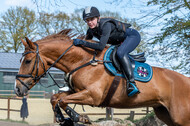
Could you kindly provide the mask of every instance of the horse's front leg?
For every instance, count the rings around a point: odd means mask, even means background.
[[[66,105],[69,103],[79,104],[86,105],[90,105],[94,106],[95,104],[96,103],[98,105],[97,103],[98,103],[100,102],[96,102],[94,100],[90,94],[88,90],[85,89],[85,90],[69,95],[61,98],[59,102],[59,106],[65,111],[74,122],[79,122],[77,121],[84,123],[91,123],[88,117],[86,116],[87,117],[80,115],[71,108],[68,106]]]
[[[50,101],[52,105],[52,109],[53,109],[56,120],[56,122],[64,122],[65,120],[65,119],[59,107],[58,103],[61,97],[64,97],[70,94],[69,92],[64,92],[62,93],[55,94],[51,97],[51,101]]]
[[[61,103],[59,104],[63,106],[62,107],[66,104],[70,103],[77,104],[87,105],[94,106],[98,106],[101,102],[101,98],[102,94],[101,94],[102,92],[93,89],[95,91],[91,91],[90,89],[90,91],[86,89],[85,89],[81,91],[67,96],[61,98],[59,103]],[[65,108],[64,109],[65,111]]]
[[[51,100],[50,101],[52,105],[53,110],[54,110],[56,106],[59,102],[61,98],[65,97],[71,94],[71,92],[60,92],[62,93],[58,93],[51,96]],[[67,106],[66,104],[65,107]]]
[[[67,92],[62,92],[64,93],[59,93],[52,96],[51,98],[51,102],[54,113],[55,113],[56,121],[62,123],[63,125],[67,125],[69,123],[70,126],[72,122],[70,121],[72,120],[74,122],[79,122],[86,123],[90,124],[91,123],[89,118],[87,117],[89,116],[84,115],[80,115],[70,107],[69,108],[68,104],[62,104],[64,103],[60,102],[60,99],[64,98],[64,97],[69,95],[71,93]],[[67,113],[70,118],[66,118],[68,119],[64,118],[64,117],[59,107],[60,107]],[[70,119],[71,117],[71,120]]]

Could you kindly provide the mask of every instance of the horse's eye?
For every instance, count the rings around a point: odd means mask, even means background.
[[[27,60],[26,59],[25,64],[29,64],[31,61],[32,60]]]

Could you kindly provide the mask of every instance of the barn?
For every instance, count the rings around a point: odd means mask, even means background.
[[[0,90],[14,90],[15,77],[19,70],[20,64],[21,66],[20,60],[22,56],[22,54],[20,53],[2,53],[1,51],[0,56]],[[57,86],[53,86],[48,88],[42,87],[44,86],[48,86],[54,84],[54,83],[50,76],[48,75],[45,76],[45,77],[40,80],[41,84],[37,83],[31,90],[36,91],[44,91],[47,93],[51,93],[58,90],[58,88]],[[54,78],[57,83],[61,85],[59,86],[63,86],[64,80],[64,72],[61,71],[55,68],[51,68],[50,71],[51,74]]]

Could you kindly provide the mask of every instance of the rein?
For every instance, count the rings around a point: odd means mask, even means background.
[[[36,51],[29,51],[25,53],[22,54],[22,58],[21,59],[26,55],[30,53],[36,53],[36,57],[35,61],[31,74],[26,75],[22,74],[18,74],[16,75],[16,79],[29,90],[30,90],[29,86],[23,82],[20,78],[30,78],[30,77],[35,81],[33,82],[37,83],[37,80],[41,79],[41,78],[46,76],[47,72],[48,73],[55,84],[53,85],[51,85],[47,87],[44,88],[46,88],[56,85],[60,88],[60,87],[56,82],[49,72],[49,71],[63,56],[70,50],[73,45],[73,44],[64,51],[66,52],[63,52],[53,64],[46,70],[45,71],[45,67],[44,63],[39,54],[39,48],[37,43],[33,43],[35,44],[37,48]],[[78,70],[89,65],[97,65],[99,61],[100,62],[110,62],[112,61],[98,60],[95,59],[97,52],[95,51],[94,55],[92,60],[76,68],[70,72],[66,74],[65,78],[64,78],[67,83],[69,83],[68,85],[73,92],[75,92],[72,84],[69,80],[71,79],[71,75]],[[38,76],[39,64],[39,63],[40,59],[43,65],[44,74],[43,72],[43,74]],[[36,71],[35,78],[32,74],[35,69],[36,63],[37,65],[37,69]],[[44,87],[41,83],[40,84]]]
[[[31,53],[36,53],[36,57],[34,65],[31,73],[27,75],[22,74],[18,74],[16,75],[16,79],[29,90],[30,90],[29,86],[23,82],[20,78],[30,78],[30,77],[35,81],[33,82],[37,83],[37,80],[41,79],[42,77],[46,76],[47,72],[49,74],[52,79],[55,83],[54,85],[57,85],[60,89],[60,86],[58,85],[50,74],[49,72],[50,68],[51,68],[65,55],[73,45],[73,44],[69,47],[67,48],[65,52],[63,52],[63,53],[50,67],[46,70],[45,71],[45,67],[44,63],[39,54],[39,48],[37,43],[33,43],[35,44],[37,48],[35,52],[33,51],[29,51],[25,53],[22,54],[22,58],[23,57],[28,54]],[[42,75],[38,76],[39,64],[39,63],[40,59],[43,65],[43,67],[44,73]],[[37,64],[37,68],[35,76],[35,78],[32,74],[35,69],[36,64]]]

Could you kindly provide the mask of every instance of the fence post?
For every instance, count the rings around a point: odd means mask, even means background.
[[[114,110],[115,109],[111,108],[111,120],[113,120]]]
[[[149,107],[147,107],[146,110],[146,114],[150,113],[149,112]]]
[[[8,98],[8,104],[7,115],[7,119],[10,119],[10,98]]]
[[[130,121],[134,120],[135,111],[134,113],[134,111],[130,111],[130,115],[129,120],[132,120]]]
[[[109,107],[106,107],[106,120],[111,120],[109,119],[113,120],[113,115],[114,111],[113,113],[113,108]],[[110,116],[111,116],[111,117],[110,118]]]

